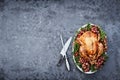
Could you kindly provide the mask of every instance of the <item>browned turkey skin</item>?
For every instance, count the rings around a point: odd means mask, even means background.
[[[82,57],[88,61],[89,61],[90,64],[95,64],[95,63],[98,58],[99,57],[100,57],[103,52],[104,46],[103,48],[103,44],[99,41],[100,39],[100,35],[92,32],[93,31],[87,31],[85,32],[81,35],[81,36],[76,38],[76,41],[81,45],[79,49],[79,53],[81,57]]]

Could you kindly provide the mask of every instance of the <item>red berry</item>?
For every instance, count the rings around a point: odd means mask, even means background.
[[[73,55],[76,57],[80,54],[77,52]]]
[[[91,30],[93,33],[97,33],[98,35],[99,31],[98,27],[94,26],[92,26]]]

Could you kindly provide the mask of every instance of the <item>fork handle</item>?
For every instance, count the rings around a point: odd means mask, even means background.
[[[66,66],[68,70],[69,72],[70,70],[70,65],[68,61],[67,57],[65,57],[66,62]]]

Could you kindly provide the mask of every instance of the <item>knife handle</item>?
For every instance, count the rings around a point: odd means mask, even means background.
[[[58,67],[61,66],[62,62],[63,64],[64,59],[65,58],[61,55],[60,54],[60,58],[57,64]]]

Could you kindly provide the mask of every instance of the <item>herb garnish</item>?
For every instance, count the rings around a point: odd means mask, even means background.
[[[100,32],[101,41],[102,40],[105,38],[106,34],[101,28],[99,28]]]
[[[75,42],[74,47],[74,53],[78,52],[80,45],[79,44]]]

